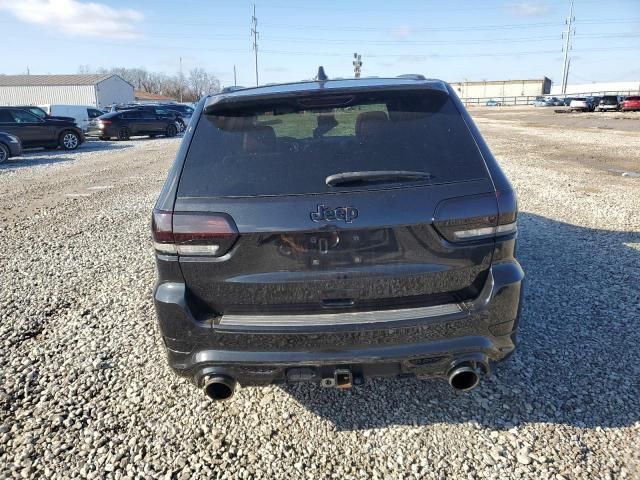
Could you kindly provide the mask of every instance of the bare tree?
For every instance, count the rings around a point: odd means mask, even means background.
[[[169,75],[159,72],[149,72],[143,68],[126,68],[118,67],[94,69],[88,65],[80,65],[77,73],[87,73],[116,74],[133,85],[135,89],[151,93],[164,95],[178,100],[181,98],[185,101],[195,101],[205,95],[220,91],[220,82],[213,73],[207,73],[203,68],[196,68],[190,71],[187,78],[179,73],[174,75]]]

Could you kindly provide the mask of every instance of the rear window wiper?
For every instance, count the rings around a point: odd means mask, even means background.
[[[429,172],[393,170],[388,171],[370,171],[348,172],[339,173],[328,176],[325,181],[327,186],[333,186],[353,184],[363,182],[376,182],[399,181],[412,181],[433,178]]]

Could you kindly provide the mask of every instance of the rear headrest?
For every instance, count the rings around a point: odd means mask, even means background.
[[[362,112],[357,116],[355,124],[355,133],[357,137],[371,137],[380,134],[389,119],[385,111],[369,111],[367,112]]]
[[[245,132],[243,139],[243,151],[246,153],[255,153],[274,152],[276,145],[276,136],[272,127],[268,126],[259,126]]]

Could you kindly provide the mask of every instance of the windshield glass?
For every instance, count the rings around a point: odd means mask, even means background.
[[[292,100],[242,110],[234,115],[204,115],[198,124],[179,186],[179,195],[214,195],[233,196],[320,193],[335,190],[325,184],[327,176],[343,172],[400,170],[429,172],[433,176],[427,179],[416,179],[416,183],[444,183],[488,177],[482,157],[463,119],[447,95],[428,93],[394,93],[341,97],[334,101],[343,105],[327,107],[327,99],[303,99],[294,104]]]

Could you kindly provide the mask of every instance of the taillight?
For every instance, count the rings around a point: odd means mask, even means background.
[[[167,254],[175,254],[187,256],[221,256],[228,252],[235,242],[238,236],[238,232],[234,222],[230,217],[224,214],[192,213],[170,212],[154,210],[152,221],[152,228],[155,248],[158,253]]]
[[[469,196],[445,200],[438,205],[434,219],[434,226],[445,239],[451,242],[465,242],[514,234],[517,230],[516,218],[517,214],[517,205],[514,191],[501,191],[494,194]]]
[[[98,120],[98,123],[102,125],[108,125],[112,123],[112,121],[110,120]]]

